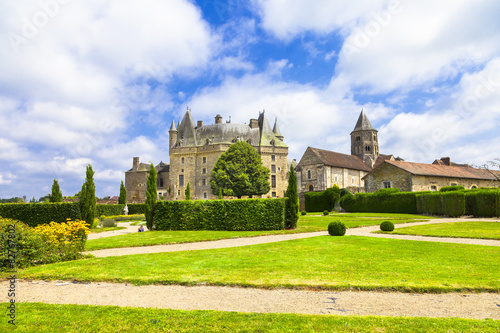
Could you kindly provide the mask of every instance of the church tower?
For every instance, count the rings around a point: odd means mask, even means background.
[[[363,109],[362,110],[355,127],[351,134],[351,154],[358,157],[363,160],[363,162],[372,168],[379,155],[378,135],[378,131],[374,129],[367,117]]]

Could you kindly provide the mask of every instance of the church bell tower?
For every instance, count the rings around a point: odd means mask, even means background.
[[[362,110],[355,127],[351,134],[351,154],[358,157],[363,160],[363,162],[372,168],[379,155],[378,135],[378,131],[374,129],[367,117],[363,109]]]

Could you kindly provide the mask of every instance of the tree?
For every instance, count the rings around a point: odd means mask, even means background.
[[[85,221],[88,226],[92,226],[94,219],[96,203],[95,190],[95,184],[93,179],[94,173],[90,164],[86,167],[86,178],[84,183],[83,183],[79,198],[80,198],[79,205],[80,203],[81,218]]]
[[[478,168],[483,169],[484,169],[494,177],[496,181],[500,181],[500,172],[495,170],[491,170],[494,168],[500,169],[500,158],[497,158],[492,161],[489,161],[483,165]],[[500,185],[496,185],[499,186],[500,186]]]
[[[296,229],[297,223],[299,216],[299,201],[297,187],[297,178],[293,166],[290,166],[289,176],[288,181],[288,185],[285,196],[288,198],[285,205],[285,229]]]
[[[50,202],[62,202],[63,197],[61,192],[60,187],[57,180],[55,178],[52,185],[51,194],[49,198]]]
[[[223,198],[222,192],[222,188],[219,188],[218,197],[219,200],[222,200]]]
[[[191,196],[190,185],[188,182],[185,192],[186,200],[191,200]]]
[[[262,165],[262,161],[260,156],[256,150],[246,142],[240,141],[230,146],[228,150],[219,157],[211,173],[210,185],[214,195],[218,195],[220,188],[224,196],[235,196],[239,198],[246,196],[261,195],[269,192],[270,188],[269,179],[270,170]]]
[[[120,186],[120,190],[119,195],[118,204],[126,204],[126,200],[127,194],[126,188],[122,179]]]
[[[146,198],[145,207],[145,211],[146,223],[148,230],[152,230],[153,226],[155,211],[155,207],[157,196],[156,177],[157,179],[156,170],[154,166],[151,162],[149,174],[147,181]]]

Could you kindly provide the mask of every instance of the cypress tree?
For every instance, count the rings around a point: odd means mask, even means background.
[[[51,196],[50,194],[49,201],[52,202],[62,202],[63,197],[61,192],[60,187],[57,180],[55,179],[54,179],[51,191]]]
[[[191,200],[191,196],[190,185],[188,182],[185,192],[186,200]]]
[[[285,229],[296,229],[297,223],[299,216],[299,202],[297,188],[297,178],[293,167],[291,164],[289,174],[288,185],[286,193],[287,201],[286,199],[285,216]]]
[[[126,200],[127,194],[126,188],[123,182],[121,180],[120,191],[119,197],[118,204],[126,204]]]
[[[94,221],[95,210],[96,206],[95,189],[95,184],[93,178],[94,172],[91,165],[89,164],[86,169],[86,178],[81,190],[80,195],[80,205],[81,219],[85,221],[88,226],[91,227]]]
[[[149,174],[147,181],[146,199],[145,206],[145,213],[147,229],[151,231],[154,223],[155,207],[157,196],[156,178],[157,178],[156,170],[153,164],[151,162]]]

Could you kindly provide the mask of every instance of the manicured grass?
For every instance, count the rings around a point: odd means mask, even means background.
[[[366,212],[356,213],[341,213],[331,212],[330,214],[335,217],[339,218],[366,217],[377,218],[400,219],[426,219],[424,220],[439,218],[435,217],[423,215],[408,214],[394,213],[370,213]],[[310,212],[305,216],[310,216],[323,215],[323,212]]]
[[[87,259],[28,268],[20,272],[20,278],[37,279],[73,279],[85,281],[113,281],[140,284],[188,284],[232,285],[271,288],[275,287],[341,290],[353,289],[366,290],[392,290],[426,292],[477,291],[500,291],[500,247],[412,241],[350,236],[339,237],[321,236],[305,239],[225,249],[137,255]]]
[[[132,332],[368,332],[445,332],[449,333],[468,332],[498,332],[500,328],[500,321],[487,319],[483,320],[452,318],[431,318],[352,316],[303,315],[289,314],[267,314],[209,311],[182,311],[178,310],[133,308],[110,306],[56,305],[37,303],[22,303],[18,305],[17,330],[24,332]],[[12,330],[4,317],[0,322],[0,331],[4,332]],[[1,303],[1,307],[6,308],[8,303]]]
[[[109,227],[105,228],[91,229],[91,233],[99,233],[108,231],[112,231],[116,230],[127,229],[124,227]]]
[[[329,223],[338,220],[341,215],[343,221],[348,228],[380,224],[381,222],[379,218],[359,217],[349,218],[346,213],[329,216],[300,216],[297,229],[291,230],[265,231],[206,231],[202,230],[198,231],[160,231],[140,233],[134,233],[114,236],[91,240],[88,240],[86,244],[86,251],[91,251],[101,249],[128,247],[195,242],[244,237],[253,237],[263,235],[285,234],[322,231],[326,231]],[[403,223],[420,221],[409,217],[417,218],[420,216],[410,215],[406,214],[404,218],[399,217],[400,214],[385,214],[384,217],[390,219],[394,223]]]
[[[446,223],[422,225],[407,227],[397,227],[392,233],[396,234],[417,235],[427,236],[444,237],[476,238],[483,239],[493,239],[500,240],[500,222],[456,222],[454,223]]]

